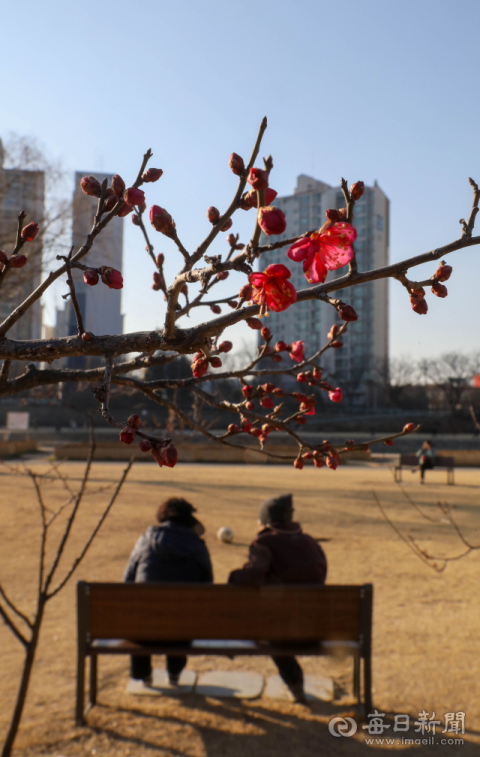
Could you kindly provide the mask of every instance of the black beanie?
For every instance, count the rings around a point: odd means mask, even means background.
[[[259,519],[263,525],[266,525],[273,522],[291,522],[293,515],[293,509],[292,494],[287,494],[266,500],[261,506],[259,514]]]

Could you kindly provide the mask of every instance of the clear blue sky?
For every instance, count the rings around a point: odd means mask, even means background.
[[[19,0],[2,7],[0,136],[13,131],[34,136],[69,169],[117,171],[129,182],[135,177],[143,152],[150,146],[155,154],[151,165],[165,169],[163,178],[147,191],[147,202],[163,205],[174,215],[183,244],[192,249],[210,229],[204,213],[211,203],[224,210],[237,184],[226,163],[232,150],[247,158],[263,114],[269,121],[262,154],[272,153],[275,166],[270,183],[282,194],[291,193],[298,173],[308,173],[335,185],[341,176],[371,184],[375,178],[391,200],[391,261],[445,244],[460,235],[459,218],[467,215],[472,201],[467,176],[480,180],[478,133],[480,106],[478,78],[478,37],[480,10],[478,0],[329,1],[321,0],[246,0],[233,4],[218,0],[163,2],[148,0],[134,4],[120,0],[69,2]],[[434,355],[447,350],[480,349],[479,267],[480,246],[449,256],[454,269],[446,301],[430,296],[428,316],[414,315],[401,284],[391,283],[391,354]],[[137,231],[127,218],[123,300],[127,330],[150,329],[162,324],[163,298],[150,290],[152,269]],[[156,249],[167,254],[167,274],[173,272],[179,256],[169,240],[154,232]],[[233,229],[246,243],[253,221],[252,214],[237,212]],[[225,295],[238,290],[240,276],[225,283]],[[419,275],[432,275],[433,265]]]

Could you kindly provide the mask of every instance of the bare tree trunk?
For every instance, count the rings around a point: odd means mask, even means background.
[[[23,670],[16,702],[9,730],[2,750],[1,757],[10,757],[21,719],[25,703],[39,637],[46,599],[43,594],[39,599],[37,615],[36,616],[31,638],[26,647],[26,653]]]

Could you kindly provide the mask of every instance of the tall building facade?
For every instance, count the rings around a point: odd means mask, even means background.
[[[331,293],[354,307],[358,315],[358,321],[349,324],[342,349],[328,350],[322,357],[321,362],[331,380],[343,387],[349,404],[360,406],[375,406],[382,403],[381,393],[388,361],[388,279],[383,279]],[[261,245],[296,236],[307,231],[320,228],[326,220],[325,211],[329,208],[342,208],[345,204],[341,187],[334,187],[305,175],[299,175],[293,196],[277,197],[273,204],[281,208],[286,217],[287,227],[283,235],[268,238],[262,235]],[[389,257],[389,200],[375,181],[373,187],[366,187],[364,195],[355,205],[353,224],[357,231],[355,252],[359,270],[369,270],[387,265]],[[288,343],[298,340],[304,340],[306,356],[311,356],[327,342],[327,334],[334,323],[342,324],[334,307],[315,299],[297,304],[283,313],[270,313],[268,325],[276,340],[280,339]],[[261,271],[272,263],[285,263],[292,273],[291,281],[297,290],[310,287],[304,276],[302,264],[291,261],[286,257],[287,247],[262,255],[260,262]],[[347,267],[329,273],[327,282],[345,274]]]
[[[78,299],[84,322],[85,329],[96,335],[119,334],[123,332],[123,316],[121,312],[121,290],[108,289],[101,282],[95,286],[85,284],[82,271],[74,269],[73,274]],[[123,219],[115,217],[97,237],[90,252],[82,262],[95,268],[104,265],[122,271],[123,255]],[[80,187],[81,178],[87,174],[83,172],[76,172],[72,212],[72,243],[76,252],[83,244],[92,228],[98,200],[83,193]],[[76,334],[77,328],[74,310],[68,298],[65,310],[57,310],[57,336]],[[67,360],[68,367],[93,367],[100,362],[99,358],[74,357]],[[101,182],[106,178],[110,184],[113,175],[95,173],[96,178]]]
[[[33,221],[39,224],[41,231],[44,215],[44,189],[45,179],[43,171],[22,170],[17,168],[4,169],[4,148],[0,139],[0,248],[9,256],[13,250],[16,238],[18,215],[23,209],[26,213],[25,225]],[[0,322],[34,290],[41,283],[42,263],[42,236],[41,232],[36,239],[25,246],[22,251],[29,260],[25,267],[11,271],[2,288],[0,303]],[[23,340],[37,339],[41,337],[41,302],[36,302],[8,333],[10,338]]]

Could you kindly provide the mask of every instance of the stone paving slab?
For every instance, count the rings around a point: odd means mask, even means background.
[[[332,701],[334,692],[333,687],[333,680],[325,676],[315,675],[305,675],[304,684],[305,693],[308,700],[313,700]],[[265,697],[289,701],[293,701],[293,697],[285,684],[279,675],[276,675],[268,677],[264,693]]]
[[[264,677],[260,674],[252,672],[224,671],[211,671],[201,675],[196,686],[196,693],[204,696],[221,697],[233,697],[243,699],[254,699],[261,695],[264,685]]]
[[[136,695],[159,696],[173,694],[183,694],[191,692],[195,685],[197,678],[196,672],[186,669],[183,670],[180,676],[178,685],[174,686],[169,683],[167,671],[155,668],[152,674],[153,679],[151,685],[145,684],[143,680],[130,679],[127,688],[127,693]]]

